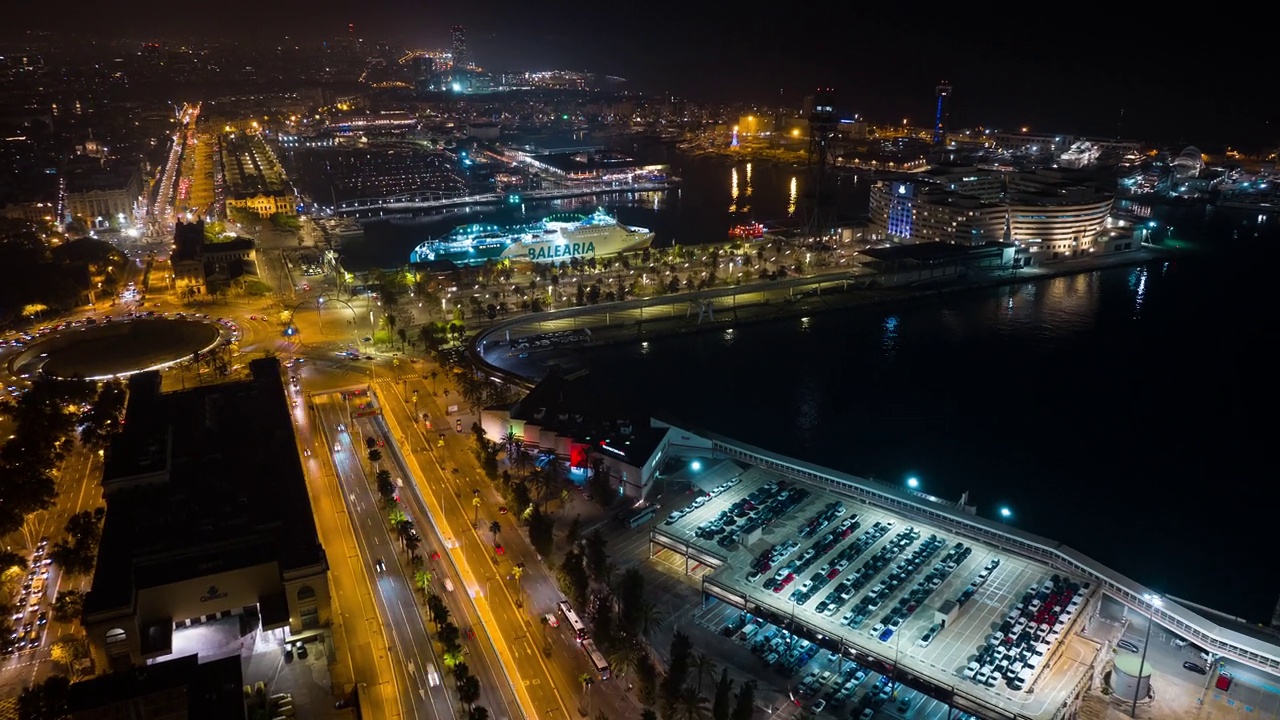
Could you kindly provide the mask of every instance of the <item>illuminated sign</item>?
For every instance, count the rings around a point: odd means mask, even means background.
[[[544,246],[528,250],[528,258],[533,261],[543,261],[588,255],[594,255],[596,251],[593,242],[585,243],[568,243]]]

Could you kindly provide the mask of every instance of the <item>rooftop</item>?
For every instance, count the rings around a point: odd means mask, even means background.
[[[560,435],[614,450],[624,455],[629,464],[639,467],[646,463],[668,431],[666,427],[652,427],[647,413],[619,409],[619,405],[611,400],[612,394],[588,373],[566,375],[553,370],[523,398],[510,407],[510,417],[551,430]]]
[[[192,720],[234,720],[245,717],[240,660],[238,655],[199,664],[195,654],[164,662],[100,676],[71,685],[68,694],[68,709],[73,717],[104,717],[106,712],[118,712],[118,717],[142,717],[144,710],[161,713],[166,717],[180,716]]]
[[[92,588],[85,602],[85,615],[131,607],[137,590],[275,561],[282,573],[324,563],[294,437],[290,408],[278,362],[272,358],[250,361],[251,380],[161,394],[158,372],[142,373],[130,379],[125,431],[113,441],[106,455],[103,484],[107,499],[107,512]]]

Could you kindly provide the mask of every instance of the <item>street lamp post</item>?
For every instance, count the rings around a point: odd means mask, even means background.
[[[1003,506],[999,508],[999,515],[1002,523],[1006,523],[1010,518],[1011,520],[1013,514],[1011,509],[1007,506]]]
[[[1142,596],[1149,603],[1148,624],[1145,635],[1134,691],[1131,710],[1131,718],[1136,718],[1137,704],[1139,700],[1142,679],[1145,667],[1145,661],[1149,644],[1152,626],[1154,622],[1154,611],[1156,606],[1162,603],[1161,597],[1153,593],[1149,593]]]

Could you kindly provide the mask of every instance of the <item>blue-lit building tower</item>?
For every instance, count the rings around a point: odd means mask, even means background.
[[[953,88],[948,82],[944,81],[936,87],[936,99],[935,122],[932,141],[935,145],[945,143],[945,132],[948,122],[949,98]]]

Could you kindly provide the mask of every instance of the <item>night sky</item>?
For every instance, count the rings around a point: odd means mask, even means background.
[[[6,9],[20,28],[65,29],[67,16],[79,18],[75,26],[138,37],[217,32],[266,40],[286,35],[301,41],[342,35],[351,21],[364,39],[392,39],[412,45],[446,45],[451,24],[464,24],[476,62],[490,69],[584,69],[627,77],[638,91],[670,91],[692,99],[774,101],[780,96],[798,106],[804,94],[820,83],[836,87],[841,108],[876,121],[927,124],[936,83],[944,78],[954,85],[953,126],[1029,127],[1044,132],[1134,136],[1175,143],[1259,145],[1273,148],[1280,144],[1280,113],[1272,88],[1274,28],[1270,23],[1250,23],[1211,4],[1196,6],[1194,13],[1149,14],[1123,5],[1012,3],[941,4],[840,2],[824,4],[724,2],[617,3],[598,0],[528,0],[436,1],[383,0],[262,3],[228,0],[185,12],[158,0],[115,0],[109,4],[76,0],[64,3],[21,3]]]

